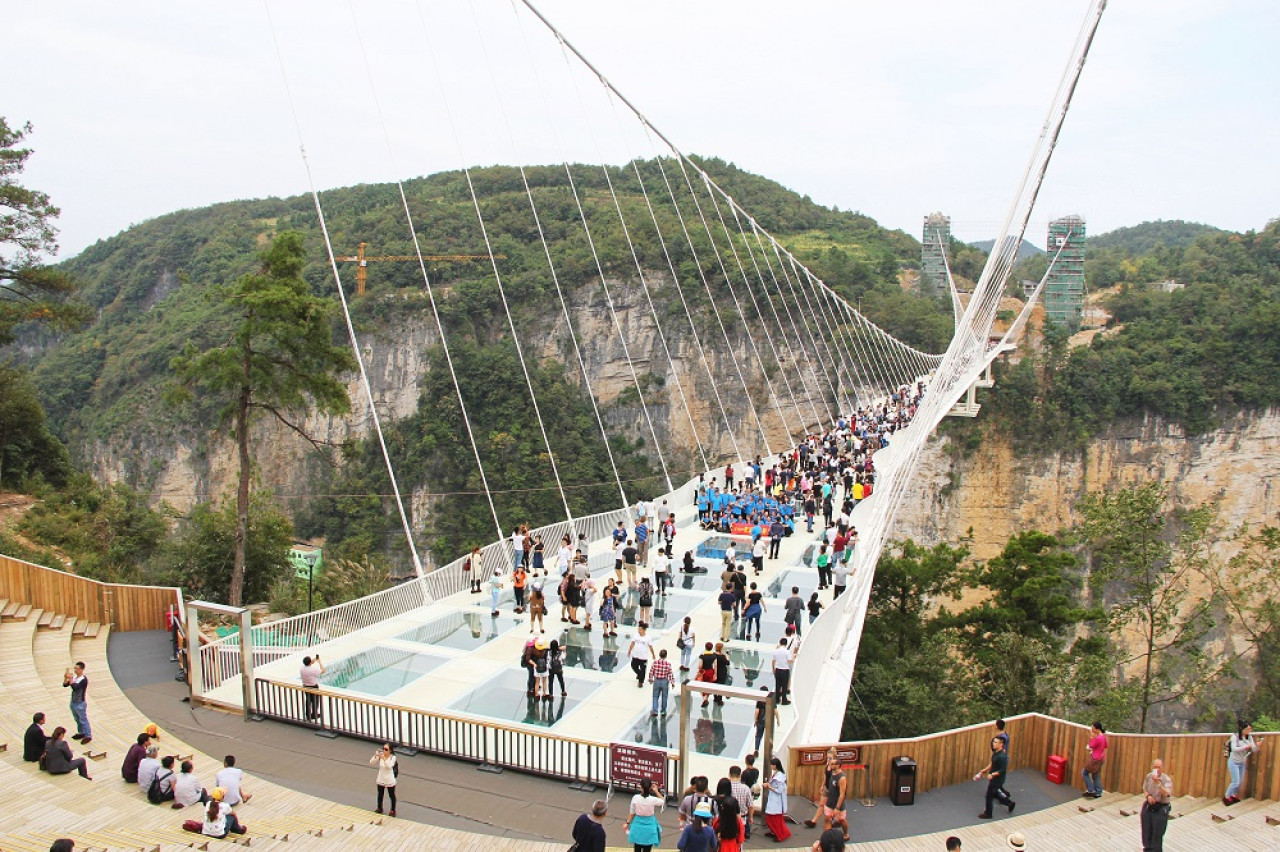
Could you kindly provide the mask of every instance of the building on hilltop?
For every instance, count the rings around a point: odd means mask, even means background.
[[[1043,296],[1046,320],[1074,332],[1080,329],[1083,311],[1085,282],[1084,267],[1086,227],[1084,217],[1072,215],[1050,221],[1048,228],[1047,249],[1052,267],[1048,275]]]
[[[947,263],[946,252],[951,242],[951,219],[938,211],[924,217],[921,258],[921,273],[917,286],[918,291],[925,295],[936,296],[943,294],[947,291]]]

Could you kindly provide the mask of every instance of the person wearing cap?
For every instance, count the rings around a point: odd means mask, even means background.
[[[236,766],[236,759],[234,755],[227,755],[224,759],[224,767],[215,774],[215,785],[224,789],[225,793],[224,801],[227,805],[234,807],[242,802],[248,802],[252,795],[242,789],[243,771]]]
[[[717,840],[715,832],[711,826],[712,814],[710,803],[706,801],[699,801],[693,810],[691,821],[685,827],[677,843],[677,848],[683,852],[713,852],[717,847]]]
[[[533,652],[530,658],[530,663],[533,667],[535,677],[534,696],[536,700],[548,696],[548,681],[549,677],[548,660],[548,645],[546,639],[540,635],[536,638]]]
[[[205,811],[202,830],[203,835],[216,838],[225,838],[229,832],[242,835],[247,832],[247,827],[240,824],[230,805],[224,801],[226,790],[220,787],[216,787],[209,793],[209,801]]]

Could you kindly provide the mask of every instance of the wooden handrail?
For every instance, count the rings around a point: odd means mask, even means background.
[[[871,796],[886,796],[893,785],[891,759],[902,754],[917,761],[916,788],[918,792],[966,782],[989,758],[989,743],[996,730],[992,721],[915,737],[801,745],[790,749],[788,775],[791,791],[812,797],[818,793],[824,777],[824,766],[800,764],[800,754],[832,747],[859,747],[861,762],[866,763]],[[1175,782],[1175,795],[1221,797],[1229,780],[1222,748],[1230,733],[1142,733],[1107,732],[1109,747],[1100,778],[1105,790],[1137,794],[1153,757],[1162,757]],[[1045,770],[1050,755],[1066,756],[1068,763],[1064,782],[1083,791],[1082,771],[1090,730],[1087,726],[1035,712],[1006,717],[1006,731],[1011,735],[1010,769]],[[1280,736],[1260,735],[1272,741],[1249,762],[1246,794],[1261,799],[1280,799]]]
[[[181,589],[173,587],[108,583],[0,554],[0,596],[25,603],[41,609],[111,626],[118,631],[166,629],[166,611],[171,604],[182,605]]]

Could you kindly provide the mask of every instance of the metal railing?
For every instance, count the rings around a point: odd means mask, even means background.
[[[382,742],[492,767],[499,767],[551,778],[603,785],[609,784],[609,746],[510,725],[406,707],[255,677],[254,686],[258,714],[268,718],[377,742]],[[673,789],[679,778],[677,754],[669,753],[662,785],[665,790]]]

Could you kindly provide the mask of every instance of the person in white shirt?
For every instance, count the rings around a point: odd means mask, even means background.
[[[161,764],[158,758],[158,746],[153,745],[146,748],[146,755],[140,763],[138,769],[138,779],[137,784],[144,795],[148,794],[152,783],[161,768]]]
[[[776,703],[780,705],[786,705],[791,703],[789,697],[789,683],[791,671],[791,652],[787,646],[788,640],[784,637],[773,651],[772,668],[775,678]]]
[[[648,664],[652,656],[652,640],[647,636],[645,627],[642,623],[637,629],[637,634],[632,640],[628,649],[628,654],[631,658],[631,666],[637,677],[637,684],[641,689],[645,684],[645,677]]]
[[[225,796],[223,800],[228,806],[233,807],[243,802],[248,802],[252,795],[242,790],[243,771],[236,766],[236,758],[232,755],[227,755],[224,759],[224,767],[215,775],[215,786],[225,789]]]
[[[174,801],[173,805],[174,809],[206,802],[208,801],[208,794],[201,785],[198,777],[194,775],[192,762],[187,760],[182,762],[179,773],[173,784]]]
[[[516,527],[511,535],[510,539],[513,552],[513,564],[516,569],[521,566],[524,555],[524,543],[525,537],[520,528]]]
[[[247,832],[247,827],[239,822],[230,805],[223,801],[226,791],[220,787],[216,787],[210,794],[208,805],[205,811],[202,830],[203,835],[216,838],[225,838],[229,832],[242,835]]]

